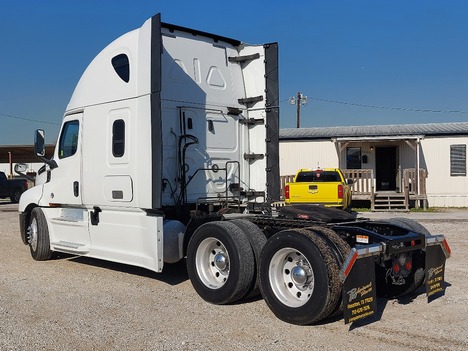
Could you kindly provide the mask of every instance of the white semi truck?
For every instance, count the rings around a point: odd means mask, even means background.
[[[35,151],[45,164],[38,173],[36,186],[24,193],[19,203],[21,236],[36,261],[47,260],[55,252],[92,257],[146,268],[161,273],[165,264],[185,259],[190,280],[201,298],[215,304],[226,304],[261,293],[274,314],[284,321],[296,324],[309,324],[343,311],[347,323],[375,314],[377,293],[391,297],[411,292],[425,282],[428,296],[436,297],[444,292],[444,267],[450,251],[443,236],[430,234],[418,223],[401,218],[377,222],[356,219],[343,211],[311,206],[286,206],[273,211],[271,204],[279,199],[279,173],[278,44],[251,45],[232,39],[162,22],[159,13],[144,23],[142,27],[120,37],[98,54],[83,74],[66,109],[54,154],[50,160],[44,156],[44,131],[36,131]]]

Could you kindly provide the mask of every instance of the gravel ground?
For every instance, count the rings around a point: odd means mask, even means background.
[[[183,263],[166,266],[162,275],[142,269],[98,260],[63,255],[47,262],[36,262],[30,257],[29,248],[22,244],[19,234],[17,206],[0,201],[0,350],[267,350],[303,349],[316,350],[468,350],[468,336],[468,211],[452,211],[424,214],[363,213],[365,217],[381,217],[409,216],[416,218],[432,232],[445,234],[453,252],[446,269],[446,294],[428,304],[423,288],[403,300],[378,299],[379,313],[376,322],[344,325],[342,317],[312,326],[296,326],[287,324],[275,318],[261,298],[227,306],[214,306],[203,301],[192,288]]]

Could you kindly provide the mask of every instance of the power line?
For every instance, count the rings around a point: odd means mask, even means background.
[[[311,99],[323,102],[338,104],[353,106],[368,108],[382,109],[402,111],[416,112],[433,113],[460,113],[464,114],[468,113],[468,111],[454,110],[435,110],[431,109],[411,108],[396,107],[384,106],[372,105],[355,103],[340,101],[326,99],[315,97],[308,97]]]
[[[47,124],[56,125],[60,125],[60,123],[51,122],[47,121],[37,120],[23,117],[17,116],[12,115],[3,113],[0,112],[0,116],[6,117],[9,118],[22,120],[32,122],[42,123]]]
[[[468,111],[458,110],[436,110],[432,109],[414,108],[393,107],[387,106],[383,106],[366,104],[362,104],[349,102],[326,99],[315,97],[307,97],[310,99],[323,102],[330,103],[345,105],[360,107],[369,108],[382,109],[402,111],[416,112],[433,113],[453,113],[468,114]],[[280,104],[281,103],[285,102],[290,100],[288,99],[280,100]]]

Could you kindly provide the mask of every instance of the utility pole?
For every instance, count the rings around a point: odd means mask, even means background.
[[[300,91],[299,90],[296,97],[292,97],[289,99],[289,103],[293,105],[295,104],[296,106],[296,127],[299,128],[300,128],[300,115],[301,105],[306,105],[307,103],[307,97],[300,93]]]

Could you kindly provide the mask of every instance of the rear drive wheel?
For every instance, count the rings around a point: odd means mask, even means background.
[[[32,256],[34,260],[41,261],[50,259],[52,252],[50,249],[50,243],[48,227],[46,219],[44,214],[41,208],[37,207],[32,210],[30,224],[27,230],[27,239],[30,247],[30,251]]]
[[[425,268],[425,252],[421,250],[417,250],[409,253],[403,253],[393,257],[390,261],[385,262],[385,266],[376,265],[376,275],[377,293],[381,296],[389,298],[394,298],[408,294],[420,287],[423,284],[425,276],[424,272]],[[392,225],[396,225],[419,234],[430,235],[430,232],[421,224],[409,218],[397,217],[399,218],[392,218],[382,221]],[[409,270],[404,267],[409,262],[411,269]]]
[[[392,218],[382,221],[392,224],[397,225],[401,227],[423,235],[430,235],[430,233],[426,227],[412,219],[403,217],[395,217],[397,218]]]
[[[234,224],[241,229],[241,231],[245,234],[249,241],[254,255],[253,270],[254,268],[254,276],[252,282],[248,291],[247,292],[245,297],[248,298],[256,296],[260,294],[258,282],[258,266],[260,259],[261,252],[267,240],[264,234],[257,225],[247,220],[243,219],[236,219],[229,222]]]
[[[351,250],[351,246],[340,236],[333,230],[329,228],[321,226],[312,226],[314,227],[305,228],[315,232],[325,239],[329,241],[329,245],[336,255],[337,261],[340,268],[348,256]],[[343,302],[340,293],[339,300],[336,306],[334,311],[329,315],[331,317],[342,313],[343,309]]]
[[[292,324],[304,325],[313,323],[327,317],[335,308],[338,302],[341,291],[341,284],[339,280],[339,267],[330,248],[324,240],[311,230],[296,229],[280,231],[268,240],[263,250],[260,265],[260,289],[267,304],[272,311],[279,319]]]
[[[247,292],[254,277],[254,256],[248,239],[239,227],[229,222],[210,222],[202,225],[195,231],[188,244],[187,257],[187,268],[188,274],[194,288],[203,299],[214,304],[226,304],[234,302],[242,298]]]

